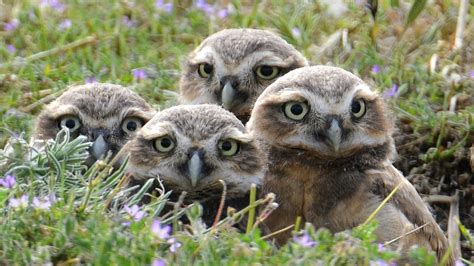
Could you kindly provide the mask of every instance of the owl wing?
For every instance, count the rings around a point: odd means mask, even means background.
[[[403,213],[408,221],[413,224],[414,228],[417,228],[426,224],[427,225],[415,232],[410,237],[412,243],[429,243],[429,247],[436,252],[439,261],[444,255],[448,248],[448,242],[442,230],[436,222],[427,206],[423,201],[412,184],[389,162],[385,162],[382,169],[376,170],[371,170],[367,171],[368,176],[373,182],[372,192],[382,198],[386,198],[400,183],[401,185],[397,191],[389,201]]]

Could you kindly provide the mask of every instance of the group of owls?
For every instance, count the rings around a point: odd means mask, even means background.
[[[208,215],[215,214],[218,201],[222,193],[221,178],[227,186],[227,203],[236,208],[248,205],[247,195],[252,183],[259,185],[262,193],[275,193],[279,207],[265,221],[264,230],[274,232],[293,224],[297,216],[319,228],[324,227],[336,232],[352,228],[364,222],[368,217],[397,186],[397,192],[376,215],[379,225],[376,234],[380,243],[404,236],[392,245],[404,250],[415,244],[436,251],[440,259],[448,248],[447,239],[415,189],[391,163],[395,151],[392,136],[393,127],[391,119],[382,97],[356,76],[340,68],[325,66],[310,66],[302,54],[280,37],[266,30],[246,29],[227,29],[214,34],[206,39],[189,55],[180,80],[180,105],[156,112],[138,95],[119,85],[97,83],[72,87],[44,109],[38,117],[34,132],[34,139],[52,139],[62,127],[67,127],[71,136],[86,135],[91,143],[88,165],[110,153],[129,155],[128,171],[137,182],[159,177],[166,189],[178,195],[183,191],[187,191],[186,202],[200,201]],[[284,244],[290,235],[288,231],[274,236],[278,244]]]

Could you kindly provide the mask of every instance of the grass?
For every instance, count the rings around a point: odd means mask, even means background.
[[[136,222],[136,214],[127,213],[120,206],[132,206],[142,198],[145,190],[133,194],[117,190],[123,178],[120,172],[110,173],[107,164],[99,163],[82,175],[85,144],[81,138],[70,142],[50,142],[51,150],[31,156],[32,150],[26,143],[35,117],[42,106],[71,84],[80,84],[90,80],[123,84],[132,88],[159,109],[176,103],[176,88],[181,65],[187,54],[207,36],[223,28],[248,27],[272,29],[306,55],[312,64],[335,64],[356,73],[386,96],[397,118],[409,124],[415,137],[424,137],[422,163],[438,162],[456,157],[460,150],[469,148],[474,130],[474,105],[471,98],[474,93],[474,60],[468,49],[452,50],[452,39],[456,28],[457,6],[453,0],[438,1],[436,5],[422,7],[422,12],[407,26],[408,10],[388,4],[399,1],[380,1],[375,18],[366,9],[353,3],[347,5],[348,11],[343,17],[333,17],[322,5],[303,1],[272,1],[252,2],[225,1],[228,5],[213,5],[214,11],[207,14],[190,1],[174,1],[171,12],[151,1],[68,1],[59,5],[52,1],[22,1],[0,2],[0,114],[1,118],[0,147],[13,135],[18,140],[14,163],[0,166],[0,174],[13,173],[16,177],[16,185],[10,189],[0,187],[0,264],[42,264],[52,262],[56,264],[149,264],[157,258],[169,264],[227,265],[270,264],[359,264],[365,265],[397,260],[401,255],[381,247],[374,242],[374,222],[351,231],[333,235],[323,229],[316,231],[308,225],[295,233],[295,240],[280,248],[265,240],[258,230],[247,230],[246,234],[235,232],[229,225],[240,216],[235,215],[215,228],[207,229],[200,221],[200,206],[194,205],[184,209],[177,208],[172,215],[165,216],[161,212],[170,194],[164,194],[139,210],[147,214]],[[414,249],[410,256],[421,265],[432,265],[434,257],[422,249]],[[161,238],[151,229],[166,229],[152,225],[156,219],[173,226],[173,235]],[[465,45],[473,45],[474,22],[469,17]],[[8,206],[11,199],[17,199],[27,194],[28,200],[15,209]],[[177,218],[181,213],[191,220],[191,225],[178,224]],[[145,70],[146,78],[137,79],[132,73],[137,70]],[[453,96],[458,98],[456,109],[450,110]],[[229,15],[221,19],[222,9],[229,11]],[[330,39],[338,34],[343,37]]]

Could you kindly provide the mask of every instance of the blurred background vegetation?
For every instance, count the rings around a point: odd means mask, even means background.
[[[277,33],[303,53],[314,64],[328,64],[342,67],[360,76],[386,97],[393,110],[398,130],[395,135],[399,155],[396,165],[416,187],[418,191],[433,208],[440,225],[446,230],[448,222],[458,216],[466,228],[474,228],[474,133],[474,1],[454,0],[318,1],[301,0],[297,1],[173,1],[169,0],[143,1],[68,1],[52,0],[30,1],[0,0],[0,148],[12,136],[25,132],[28,138],[35,116],[42,107],[60,94],[68,85],[92,82],[109,82],[125,85],[135,90],[159,109],[176,103],[176,91],[181,65],[187,55],[207,36],[223,28],[246,27],[269,29]],[[463,237],[461,241],[465,258],[473,260],[472,243]],[[242,254],[253,253],[245,248],[248,239],[235,245],[243,245]],[[85,222],[96,219],[92,216],[85,217]]]

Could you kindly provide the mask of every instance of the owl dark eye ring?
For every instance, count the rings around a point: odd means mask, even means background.
[[[164,153],[169,152],[174,149],[175,145],[175,143],[171,137],[167,136],[164,136],[159,138],[154,141],[154,146],[157,151],[162,152]]]
[[[257,68],[256,71],[257,76],[263,79],[269,80],[274,78],[279,74],[280,70],[279,68],[274,66],[262,65]]]
[[[202,63],[204,64],[199,64],[198,69],[198,74],[203,78],[207,78],[212,74],[213,70],[213,66],[207,63]]]
[[[302,120],[308,112],[309,109],[307,104],[302,102],[288,102],[290,103],[286,103],[283,107],[283,111],[284,113],[289,119],[297,121]]]
[[[352,115],[356,118],[360,118],[364,116],[366,112],[366,105],[364,100],[362,99],[354,99],[351,105],[351,111]]]
[[[143,122],[141,119],[133,117],[128,117],[130,118],[125,118],[122,123],[122,130],[127,133],[133,133],[137,131],[143,126]]]
[[[219,142],[218,146],[224,156],[232,156],[238,153],[240,147],[239,143],[235,140],[231,139],[224,139]]]
[[[59,124],[59,128],[65,127],[68,128],[71,133],[77,130],[81,125],[79,118],[73,115],[66,115],[61,118]]]

